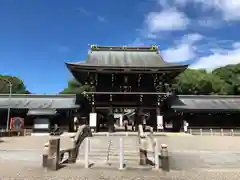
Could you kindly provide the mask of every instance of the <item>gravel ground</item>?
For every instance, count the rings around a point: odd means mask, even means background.
[[[76,165],[71,165],[63,168],[56,172],[46,171],[41,167],[41,157],[40,157],[43,145],[47,141],[49,137],[30,137],[2,138],[3,142],[0,143],[0,179],[71,179],[108,180],[106,179],[139,180],[143,179],[146,180],[168,180],[172,179],[187,180],[189,179],[194,180],[216,180],[231,180],[240,180],[240,152],[240,147],[239,143],[240,137],[207,137],[193,136],[191,137],[159,137],[159,142],[169,144],[169,150],[174,156],[173,162],[174,166],[183,168],[175,168],[167,173],[151,170],[128,170],[120,171],[112,169],[101,169],[97,168],[89,169],[85,169]],[[65,146],[64,139],[62,145]],[[216,166],[216,164],[220,164],[220,166]]]
[[[240,170],[236,169],[226,170],[223,169],[219,170],[201,170],[181,171],[177,171],[165,172],[150,170],[152,171],[128,170],[119,171],[117,170],[95,169],[85,169],[75,166],[64,167],[58,171],[44,171],[41,167],[21,161],[10,161],[6,162],[4,161],[0,161],[0,172],[1,174],[0,179],[6,180],[9,179],[13,180],[26,179],[42,180],[53,179],[59,180],[63,179],[67,179],[69,180],[73,179],[80,180],[78,179],[87,180],[114,180],[112,179],[121,180],[229,180],[240,180]]]

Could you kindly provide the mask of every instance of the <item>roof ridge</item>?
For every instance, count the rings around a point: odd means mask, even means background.
[[[91,45],[90,48],[91,51],[127,51],[134,52],[132,51],[137,52],[155,52],[159,53],[159,47],[155,45],[149,46],[105,46]]]

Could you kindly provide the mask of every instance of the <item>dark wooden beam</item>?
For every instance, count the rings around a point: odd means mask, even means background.
[[[171,94],[163,92],[85,92],[85,94],[92,94],[101,95],[99,94],[106,95],[110,94],[115,95],[171,95]]]

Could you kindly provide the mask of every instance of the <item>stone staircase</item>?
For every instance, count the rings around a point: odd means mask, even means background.
[[[139,144],[138,137],[136,136],[127,136],[129,137],[124,136],[120,137],[121,136],[102,136],[96,137],[90,137],[89,154],[89,161],[90,165],[95,166],[109,166],[119,168],[120,138],[124,139],[123,140],[124,154],[124,163],[126,167],[134,167],[139,166]],[[83,142],[80,148],[77,163],[84,164],[84,160],[85,142]],[[152,159],[151,157],[148,158]]]

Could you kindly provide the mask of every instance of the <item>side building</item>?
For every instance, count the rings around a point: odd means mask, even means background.
[[[73,131],[73,122],[72,117],[74,113],[78,110],[80,106],[76,102],[76,95],[46,95],[24,94],[12,94],[10,98],[8,94],[0,94],[0,128],[5,129],[7,126],[7,122],[9,125],[11,120],[7,121],[7,114],[8,108],[10,111],[10,118],[15,118],[19,117],[24,119],[24,127],[30,129],[34,132],[49,132],[54,125],[55,124],[60,125],[63,130],[68,131]]]
[[[229,129],[240,128],[240,124],[239,120],[240,116],[240,96],[215,96],[211,95],[207,96],[189,95],[180,95],[168,102],[168,110],[165,112],[163,117],[164,131],[178,132],[182,130],[183,121],[189,122],[189,128],[227,128]],[[77,96],[73,94],[71,95],[49,95],[13,94],[9,100],[9,94],[0,94],[0,124],[1,128],[6,128],[7,118],[7,111],[10,107],[10,117],[19,117],[24,118],[25,123],[25,127],[33,130],[33,132],[49,132],[52,125],[57,124],[66,131],[73,131],[73,116],[77,110],[83,111],[77,101]],[[167,126],[170,124],[174,126]]]

